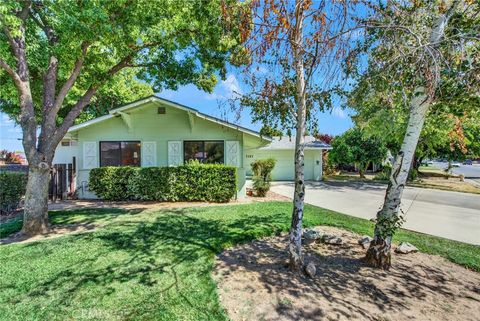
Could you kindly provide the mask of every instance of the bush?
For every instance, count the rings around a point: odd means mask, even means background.
[[[24,195],[26,190],[27,176],[25,173],[9,172],[0,172],[0,214],[10,213],[18,208],[20,202]]]
[[[390,165],[385,165],[380,172],[379,172],[375,175],[374,180],[387,181],[390,179],[392,168]]]
[[[131,167],[104,167],[91,170],[89,183],[90,189],[100,197],[107,200],[133,200],[156,201],[196,201],[227,202],[235,196],[237,189],[237,175],[236,168],[224,165],[192,163],[176,167],[151,167],[147,168]]]
[[[271,180],[271,172],[273,171],[276,162],[275,159],[270,158],[268,159],[259,159],[251,163],[251,166],[253,174],[253,188],[256,192],[257,196],[264,197],[270,188]]]
[[[102,167],[100,168],[95,168],[90,171],[89,185],[89,189],[95,192],[100,197],[106,200],[130,200],[134,199],[134,195],[129,187],[131,179],[131,177],[135,175],[138,168],[134,167]]]

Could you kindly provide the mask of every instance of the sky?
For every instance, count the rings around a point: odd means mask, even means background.
[[[204,113],[223,119],[254,130],[258,130],[262,127],[260,123],[252,124],[248,109],[244,110],[240,115],[240,119],[237,119],[236,113],[226,109],[224,102],[237,93],[242,93],[242,87],[235,72],[230,72],[224,81],[219,82],[212,93],[207,93],[198,89],[192,85],[184,86],[175,91],[169,90],[157,93],[156,95],[163,98],[174,101],[199,110]],[[336,107],[331,111],[318,114],[318,132],[337,135],[342,133],[352,126],[349,111]],[[22,134],[21,129],[17,124],[4,113],[0,113],[0,150],[6,149],[10,151],[23,151],[21,140]]]

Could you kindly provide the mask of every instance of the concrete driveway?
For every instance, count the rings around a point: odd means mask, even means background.
[[[472,244],[480,245],[480,195],[419,188],[407,187],[404,192],[401,207],[405,215],[406,221],[403,227],[412,230]],[[386,185],[382,184],[351,182],[307,182],[305,201],[307,203],[357,217],[368,219],[374,218],[377,212],[382,205],[385,194]],[[285,196],[292,197],[294,189],[294,182],[273,182],[272,191]]]

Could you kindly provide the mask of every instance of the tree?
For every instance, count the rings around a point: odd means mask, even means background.
[[[312,133],[316,132],[315,112],[330,108],[341,73],[341,59],[348,52],[351,33],[347,30],[353,23],[349,14],[350,6],[345,2],[338,2],[298,0],[294,1],[252,1],[252,10],[246,14],[251,15],[253,23],[245,25],[246,52],[251,59],[243,74],[246,85],[250,92],[240,98],[240,107],[250,108],[253,120],[273,129],[277,129],[288,135],[295,134],[295,188],[288,249],[291,269],[297,271],[303,267],[303,260],[301,244],[305,189],[304,178],[304,138],[307,130]]]
[[[8,150],[1,150],[0,153],[0,158],[4,159],[6,164],[21,164],[22,162],[21,156],[12,151],[13,152],[6,151]]]
[[[234,11],[228,18],[224,13],[227,4],[232,11],[241,6],[232,0],[202,1],[154,1],[138,0],[133,3],[126,1],[76,1],[66,2],[51,0],[23,1],[7,0],[0,2],[0,79],[8,78],[8,82],[2,84],[0,91],[2,105],[15,106],[18,110],[11,115],[16,115],[23,132],[23,145],[29,164],[29,173],[25,201],[23,233],[31,235],[48,231],[47,194],[49,174],[55,149],[69,128],[82,113],[95,95],[102,91],[107,92],[107,86],[117,87],[126,79],[132,79],[126,70],[132,70],[134,76],[152,86],[156,92],[164,88],[176,89],[180,85],[192,83],[202,90],[211,91],[216,82],[218,72],[224,78],[226,63],[241,41]],[[95,102],[100,102],[104,96],[100,94]]]
[[[320,134],[315,135],[316,139],[317,139],[327,144],[331,144],[333,141],[335,137],[335,136],[328,134],[322,134],[318,133]]]
[[[371,5],[375,14],[363,22],[368,31],[362,50],[366,49],[369,57],[368,64],[360,85],[364,95],[378,98],[378,102],[391,100],[404,102],[400,105],[408,111],[407,120],[401,145],[396,156],[382,209],[377,214],[374,236],[365,258],[371,265],[386,269],[391,266],[390,255],[391,241],[396,229],[401,225],[402,219],[398,214],[403,191],[429,108],[434,108],[441,101],[463,99],[472,95],[478,97],[478,86],[479,40],[478,36],[479,16],[479,3],[472,1],[415,1],[411,2],[397,1],[390,1],[386,4]]]
[[[381,163],[387,158],[387,149],[382,140],[371,136],[365,136],[359,128],[355,127],[348,130],[343,134],[335,138],[332,143],[332,149],[329,154],[329,160],[335,164],[355,164],[358,169],[361,178],[365,178],[365,173],[370,163]]]
[[[450,96],[443,101],[441,97],[437,97],[435,102],[429,110],[415,152],[412,168],[418,171],[420,165],[424,159],[441,158],[453,160],[461,160],[467,158],[472,158],[479,154],[480,138],[478,132],[480,125],[480,97],[469,96],[463,92],[461,97],[454,99]],[[405,105],[402,97],[382,99],[388,95],[383,91],[368,92],[360,83],[351,94],[349,101],[349,107],[355,110],[353,118],[355,125],[361,128],[366,135],[381,137],[392,153],[396,154],[400,149],[408,120],[409,109]]]

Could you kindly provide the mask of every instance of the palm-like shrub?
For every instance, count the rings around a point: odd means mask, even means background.
[[[267,159],[259,159],[250,164],[251,166],[253,174],[253,188],[257,196],[264,197],[270,188],[271,180],[271,174],[275,166],[276,160],[271,158]]]

